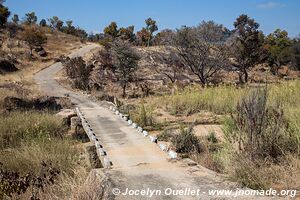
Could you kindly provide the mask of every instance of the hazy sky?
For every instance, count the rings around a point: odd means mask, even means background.
[[[48,18],[55,15],[64,20],[72,19],[75,24],[85,29],[89,32],[102,32],[103,28],[112,21],[116,21],[119,26],[124,26],[135,25],[135,30],[139,30],[144,24],[144,20],[149,17],[154,18],[158,23],[159,29],[169,28],[173,29],[178,28],[182,25],[195,25],[204,20],[213,20],[218,23],[222,24],[231,29],[234,21],[240,14],[244,13],[255,19],[261,25],[260,28],[267,34],[272,32],[277,28],[288,30],[290,37],[298,36],[300,32],[300,1],[296,0],[276,0],[272,1],[256,0],[161,0],[6,0],[5,4],[9,7],[13,14],[18,14],[21,19],[27,12],[35,11],[39,19]]]

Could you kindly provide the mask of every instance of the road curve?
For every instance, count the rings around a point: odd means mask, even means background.
[[[158,147],[129,126],[117,116],[112,113],[107,107],[91,100],[85,95],[68,90],[55,81],[55,76],[63,67],[61,63],[55,63],[35,75],[35,81],[39,86],[42,93],[55,96],[64,96],[65,93],[69,93],[71,101],[76,103],[87,119],[92,127],[97,137],[103,146],[113,164],[112,169],[105,170],[113,182],[114,187],[119,188],[123,193],[128,188],[134,190],[149,189],[161,191],[160,195],[158,191],[151,199],[232,199],[232,196],[212,196],[208,195],[208,191],[212,189],[236,189],[236,185],[225,180],[214,172],[200,166],[189,166],[188,162],[180,161],[170,161],[166,153],[161,151]],[[200,189],[199,196],[185,195],[163,195],[167,187],[175,190],[188,188],[193,189]],[[83,47],[70,55],[71,57],[82,56],[97,46],[94,44],[90,44]],[[121,195],[116,195],[114,199],[149,199],[149,195],[139,195],[135,196]],[[253,199],[253,197],[240,197],[237,199]]]

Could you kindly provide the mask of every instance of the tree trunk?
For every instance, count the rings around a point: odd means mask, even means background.
[[[33,49],[34,48],[30,47],[30,55],[32,58],[33,52],[32,54]]]
[[[239,74],[239,82],[240,84],[244,84],[248,82],[248,73],[246,69],[244,69],[240,71]]]
[[[204,78],[200,75],[199,74],[197,75],[200,81],[201,86],[204,87],[206,85],[206,81],[205,78]]]
[[[152,35],[150,35],[148,40],[147,43],[147,47],[151,46],[150,45],[150,40],[152,39]]]
[[[248,74],[247,70],[244,70],[244,82],[247,83],[248,81]]]
[[[126,83],[124,83],[122,87],[122,97],[125,98],[126,96]]]

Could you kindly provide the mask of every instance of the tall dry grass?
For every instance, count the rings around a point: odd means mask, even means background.
[[[281,107],[285,126],[282,134],[287,137],[284,141],[275,139],[272,143],[277,141],[278,147],[283,153],[277,159],[263,158],[259,158],[251,159],[244,154],[238,153],[239,145],[232,140],[240,136],[237,133],[237,126],[233,120],[227,117],[231,115],[235,116],[237,112],[236,107],[238,103],[244,98],[250,95],[256,88],[248,86],[241,88],[226,86],[213,87],[209,88],[189,87],[183,90],[173,94],[149,99],[147,102],[152,105],[165,110],[174,115],[190,115],[205,110],[220,114],[226,115],[223,121],[223,125],[225,141],[218,142],[218,148],[210,149],[210,144],[207,146],[208,150],[201,154],[195,154],[190,156],[199,163],[209,168],[220,172],[229,174],[232,179],[249,187],[259,189],[272,187],[278,189],[300,189],[300,173],[300,84],[300,80],[287,81],[277,84],[267,85],[267,107],[275,109]],[[271,136],[267,136],[264,141],[270,145],[266,148],[272,147],[268,139],[275,138]],[[273,127],[268,126],[267,130]]]
[[[80,145],[78,141],[71,139],[64,135],[66,130],[61,119],[50,113],[44,112],[30,111],[32,112],[13,112],[7,115],[0,115],[0,139],[1,143],[0,152],[0,161],[3,165],[2,167],[11,171],[19,172],[22,176],[30,173],[38,176],[41,170],[41,162],[51,163],[54,168],[59,170],[60,174],[53,184],[46,187],[44,191],[40,191],[40,195],[41,199],[70,199],[71,193],[79,187],[84,181],[88,172],[89,167],[85,153],[84,148]],[[17,195],[18,199],[27,199],[31,196],[29,189],[26,193],[19,196]]]
[[[168,111],[172,114],[177,115],[179,114],[188,115],[196,113],[202,110],[208,110],[214,112],[218,114],[223,114],[227,113],[232,112],[234,107],[241,97],[247,93],[249,89],[247,88],[238,88],[226,86],[222,86],[218,87],[211,87],[205,88],[193,87],[189,87],[182,91],[171,95],[167,95],[162,97],[160,97],[156,100],[157,104],[163,105],[166,109]]]
[[[30,111],[26,112],[14,112],[4,115],[0,115],[0,149],[11,148],[15,148],[21,145],[21,143],[26,143],[30,142],[31,143],[38,140],[42,142],[45,140],[50,140],[56,138],[62,138],[63,133],[65,128],[63,125],[62,120],[46,112],[39,112]]]

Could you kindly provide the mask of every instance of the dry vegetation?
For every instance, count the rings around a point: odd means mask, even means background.
[[[61,119],[48,112],[41,112],[31,111],[29,112],[13,112],[5,116],[0,116],[0,135],[1,147],[0,159],[2,164],[1,169],[19,173],[22,176],[42,176],[42,172],[43,168],[41,163],[51,163],[51,167],[59,172],[58,176],[54,178],[54,182],[48,185],[43,185],[44,192],[37,186],[30,184],[25,193],[21,193],[17,198],[26,199],[33,195],[37,195],[41,199],[66,199],[70,198],[72,191],[76,190],[85,180],[88,173],[89,167],[88,163],[85,157],[84,150],[78,142],[65,135],[66,129]],[[17,197],[15,191],[7,191],[1,194],[1,198],[11,192],[13,196]],[[6,183],[4,178],[1,183]],[[2,189],[1,192],[6,191]]]
[[[0,199],[11,197],[13,199],[70,199],[73,193],[78,190],[85,181],[91,167],[90,166],[83,146],[80,141],[73,139],[66,134],[68,129],[61,119],[56,116],[54,112],[44,110],[38,111],[32,110],[7,112],[3,105],[3,101],[5,97],[17,97],[22,99],[29,100],[40,95],[36,85],[34,84],[33,77],[35,73],[57,61],[59,57],[69,53],[81,47],[82,44],[79,38],[46,27],[32,26],[45,34],[47,41],[42,48],[47,52],[47,56],[40,56],[35,50],[31,56],[28,44],[23,41],[24,30],[28,28],[27,25],[19,25],[15,36],[11,37],[8,29],[0,29],[0,35],[1,41],[0,54],[1,58],[9,61],[17,68],[17,72],[10,72],[0,69],[0,136],[0,170],[2,174],[0,188]]]
[[[273,188],[280,189],[293,188],[300,189],[300,167],[299,163],[300,137],[300,120],[299,116],[300,105],[298,101],[299,97],[300,82],[297,80],[268,85],[266,103],[266,107],[258,107],[255,112],[254,107],[247,107],[248,117],[254,117],[256,125],[244,123],[251,123],[252,118],[241,120],[242,106],[241,102],[246,101],[247,106],[263,106],[261,102],[247,102],[261,97],[261,94],[253,97],[253,92],[259,90],[252,87],[243,87],[225,86],[202,88],[196,87],[188,87],[181,91],[157,97],[149,97],[142,100],[131,100],[129,105],[123,105],[124,108],[131,108],[131,111],[135,111],[132,118],[142,124],[143,121],[151,121],[150,127],[146,126],[145,128],[151,131],[151,134],[158,135],[158,141],[167,141],[176,150],[182,153],[182,156],[189,156],[200,164],[218,172],[226,174],[233,180],[241,183],[249,187],[259,189]],[[221,134],[209,130],[206,135],[198,133],[195,125],[200,124],[207,124],[208,119],[205,121],[204,117],[208,118],[207,112],[219,117],[212,123],[219,125],[223,130]],[[244,149],[246,144],[247,137],[241,133],[252,133],[257,139],[254,143],[260,144],[259,148],[256,153],[249,157],[249,153],[255,150]],[[255,118],[260,113],[254,113],[266,109],[269,114],[263,119]],[[136,112],[139,107],[146,108]],[[259,122],[266,123],[260,127]],[[195,149],[193,145],[201,145]],[[187,147],[189,151],[181,151]],[[200,135],[197,140],[194,135]],[[182,126],[188,127],[185,130]],[[261,88],[267,86],[263,84]],[[240,142],[243,143],[241,148]]]
[[[43,47],[47,53],[47,57],[41,57],[36,53],[34,52],[33,56],[29,56],[30,52],[28,45],[22,41],[22,37],[23,31],[19,30],[14,38],[10,38],[7,33],[5,29],[0,31],[0,36],[2,39],[3,43],[0,48],[0,54],[2,58],[14,59],[14,63],[18,71],[11,73],[6,73],[0,74],[0,101],[2,101],[5,96],[9,96],[28,97],[30,92],[30,96],[35,96],[39,95],[38,89],[36,87],[33,80],[33,75],[40,70],[50,65],[56,61],[61,56],[65,55],[65,54],[79,48],[82,44],[79,38],[59,32],[60,31],[54,31],[49,28],[45,27],[36,27],[44,32],[47,38],[47,43],[43,45]]]
[[[145,20],[146,26],[135,34],[133,26],[118,28],[115,22],[106,27],[103,34],[90,35],[89,39],[104,45],[85,58],[66,58],[63,63],[66,70],[59,75],[64,77],[63,83],[70,84],[75,88],[89,92],[101,100],[111,100],[115,97],[121,98],[117,102],[120,110],[153,135],[158,136],[158,142],[164,142],[183,157],[189,157],[204,166],[225,175],[229,178],[253,189],[300,189],[300,80],[285,81],[284,79],[299,79],[299,71],[294,70],[299,66],[299,39],[292,40],[287,36],[287,32],[279,29],[266,37],[258,28],[260,25],[246,15],[240,15],[234,23],[234,30],[229,30],[224,26],[211,21],[201,22],[198,26],[181,28],[176,31],[164,30],[154,36],[158,28],[155,20],[149,18]],[[36,187],[31,184],[21,196],[17,195],[18,186],[11,191],[0,188],[0,198],[11,193],[17,198],[25,199],[33,195],[43,199],[100,199],[104,190],[90,183],[102,181],[89,179],[84,183],[89,168],[86,163],[82,147],[77,141],[66,136],[66,127],[51,113],[43,111],[19,111],[0,115],[0,150],[1,172],[16,171],[20,177],[30,174],[34,179],[44,173],[40,162],[47,163],[46,167],[60,171],[59,176],[55,173],[44,176],[54,178],[54,183],[47,181]],[[20,25],[16,35],[12,38],[8,29],[1,29],[0,36],[3,40],[0,50],[0,56],[13,61],[18,70],[17,72],[0,74],[0,105],[5,96],[29,98],[38,94],[32,79],[36,72],[49,65],[67,52],[80,47],[80,39],[60,32],[76,32],[70,20],[66,27],[58,17],[52,17],[48,28],[46,24],[38,26],[34,23]],[[31,56],[29,47],[24,41],[23,34],[27,26],[33,26],[47,36],[47,43],[42,46],[47,53],[47,57],[40,57],[35,51]],[[85,35],[83,30],[77,29],[78,33]],[[158,46],[149,47],[154,44]]]

